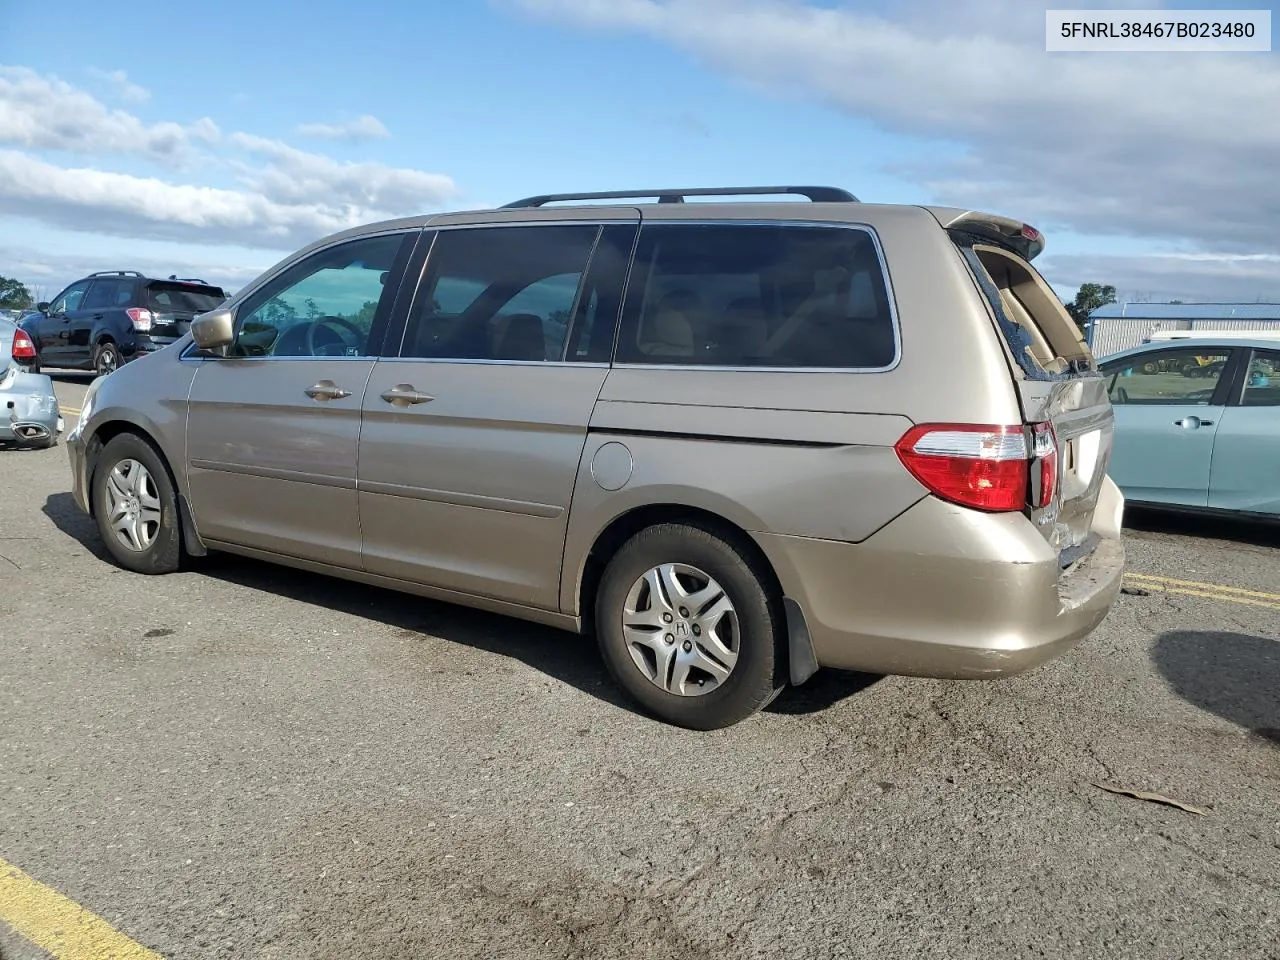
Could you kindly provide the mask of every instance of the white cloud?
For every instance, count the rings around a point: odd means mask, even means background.
[[[295,128],[295,132],[301,136],[323,139],[354,142],[365,140],[384,140],[390,138],[390,134],[384,124],[374,116],[366,114],[347,122],[335,124],[316,123],[302,124]]]
[[[43,77],[28,68],[0,66],[0,143],[24,148],[63,151],[79,155],[134,154],[171,167],[181,167],[191,162],[199,149],[217,142],[221,135],[217,125],[207,117],[185,125],[172,122],[149,124],[122,110],[110,109],[89,94],[59,79]]]
[[[332,232],[379,219],[418,212],[438,201],[451,181],[428,174],[382,167],[374,171],[383,187],[369,186],[361,196],[357,190],[358,174],[340,167],[331,171],[320,157],[311,162],[312,176],[288,190],[288,174],[273,166],[245,174],[259,178],[253,191],[197,186],[85,168],[63,168],[19,152],[0,150],[0,212],[36,219],[59,227],[121,236],[292,249]],[[305,167],[309,161],[293,158],[297,167]]]
[[[1092,282],[1115,285],[1119,300],[1165,301],[1175,299],[1191,302],[1226,300],[1280,302],[1280,254],[1239,255],[1227,253],[1130,255],[1076,254],[1043,257],[1044,263],[1037,259],[1037,266],[1056,286],[1074,290],[1084,283]]]
[[[114,92],[119,98],[128,102],[139,103],[147,102],[150,98],[150,91],[143,87],[130,81],[125,71],[120,69],[107,71],[94,67],[90,67],[87,72],[92,76],[110,85]]]
[[[279,141],[238,132],[231,137],[231,142],[252,155],[267,160],[267,166],[239,165],[240,180],[254,191],[271,200],[284,204],[312,204],[355,208],[374,214],[397,215],[424,212],[426,207],[435,206],[455,192],[454,183],[449,177],[411,169],[395,168],[376,162],[342,162],[326,156],[299,150]]]
[[[64,229],[113,236],[290,250],[331,232],[364,223],[436,210],[457,191],[449,176],[370,161],[346,162],[297,149],[280,141],[241,132],[225,137],[208,117],[183,127],[175,123],[146,124],[128,112],[110,109],[86,92],[22,67],[0,67],[0,213],[23,217]],[[157,164],[165,173],[159,177],[101,169],[112,154],[133,156]],[[179,174],[198,165],[203,175],[221,176],[225,186],[203,185]],[[83,164],[63,165],[55,156],[66,151],[91,158]]]
[[[355,224],[354,214],[341,215],[311,207],[282,205],[242,191],[183,184],[86,168],[63,168],[16,151],[0,151],[0,211],[71,229],[157,239],[185,239],[244,244],[295,245],[303,236],[308,238]]]
[[[1044,2],[912,0],[892,6],[897,21],[858,12],[780,0],[510,0],[530,12],[588,28],[641,32],[678,48],[770,95],[814,98],[897,133],[960,142],[969,152],[960,162],[946,156],[897,170],[923,184],[940,202],[996,209],[1052,229],[1185,239],[1224,250],[1280,250],[1276,225],[1280,212],[1280,63],[1265,54],[1047,54],[1044,49]]]

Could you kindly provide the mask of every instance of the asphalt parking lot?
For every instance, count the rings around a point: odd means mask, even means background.
[[[91,523],[72,502],[64,447],[43,452],[0,452],[0,691],[0,860],[118,930],[118,956],[276,958],[787,958],[1280,957],[1280,534],[1243,525],[1134,516],[1128,541],[1132,588],[1099,631],[1063,659],[1013,681],[970,684],[825,673],[740,726],[710,735],[672,729],[638,715],[616,695],[589,641],[522,623],[239,559],[211,557],[190,572],[152,580],[108,564]],[[9,929],[0,929],[0,957],[48,956]],[[39,913],[0,885],[0,918]],[[60,377],[58,395],[73,410],[88,378]],[[1097,784],[1157,793],[1196,811],[1113,793]]]

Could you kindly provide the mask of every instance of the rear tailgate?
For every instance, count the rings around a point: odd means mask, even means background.
[[[983,213],[933,210],[958,247],[986,301],[1007,345],[1025,423],[1034,430],[1035,425],[1051,424],[1056,456],[1056,491],[1045,507],[1028,511],[1045,538],[1059,550],[1064,566],[1092,551],[1097,539],[1092,532],[1094,513],[1110,459],[1115,424],[1106,385],[1084,337],[1052,289],[1029,262],[1044,249],[1044,239],[1037,230],[1019,222]],[[1048,447],[1047,435],[1040,442]]]
[[[156,340],[175,340],[186,334],[194,317],[217,308],[227,298],[222,288],[194,281],[169,280],[165,281],[152,281],[146,288],[146,306],[152,313],[150,336]]]

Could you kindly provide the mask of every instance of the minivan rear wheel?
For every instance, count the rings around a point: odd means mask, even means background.
[[[767,705],[785,686],[780,650],[785,636],[780,602],[769,590],[767,577],[755,559],[716,532],[689,524],[659,524],[637,533],[611,559],[601,579],[596,604],[596,632],[602,655],[612,676],[631,697],[656,716],[680,726],[704,731],[733,725]]]
[[[163,574],[177,571],[181,557],[181,539],[175,490],[164,462],[151,445],[132,433],[123,433],[112,439],[102,450],[93,473],[91,491],[97,528],[107,550],[118,564],[133,571],[146,574]]]

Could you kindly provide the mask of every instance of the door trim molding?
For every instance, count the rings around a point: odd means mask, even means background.
[[[201,459],[192,459],[189,463],[191,468],[215,472],[220,472],[262,478],[305,483],[354,490],[357,486],[355,478],[340,477],[252,465],[230,463]]]

